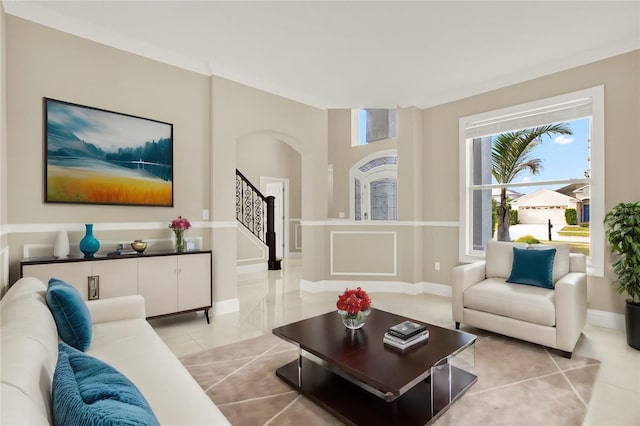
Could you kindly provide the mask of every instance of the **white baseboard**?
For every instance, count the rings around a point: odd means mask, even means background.
[[[326,292],[329,291],[341,292],[348,288],[353,288],[360,287],[371,293],[399,293],[411,295],[415,295],[423,293],[427,293],[443,295],[443,294],[425,290],[425,283],[409,283],[397,281],[358,281],[356,282],[348,280],[325,280],[313,282],[300,279],[300,290],[312,293]],[[449,286],[433,284],[433,287],[448,287]],[[452,293],[449,290],[449,295]],[[443,290],[437,289],[441,292]]]
[[[240,311],[239,310],[239,298],[229,299],[218,302],[214,302],[213,307],[213,312],[214,316],[218,316],[236,312]]]
[[[267,265],[266,261],[264,262],[259,263],[244,265],[237,265],[237,274],[243,274],[248,273],[259,272],[267,270]]]
[[[422,282],[423,289],[423,293],[431,294],[440,296],[451,297],[452,295],[452,290],[451,286],[443,284],[426,282]]]
[[[625,322],[624,315],[611,312],[607,311],[588,309],[587,312],[587,323],[593,325],[608,328],[621,330],[625,330]]]
[[[451,287],[443,284],[425,283],[408,283],[400,281],[346,281],[332,280],[314,281],[300,280],[300,290],[312,293],[320,293],[324,291],[333,291],[342,292],[346,288],[364,287],[370,293],[397,293],[413,295],[424,293],[434,294],[440,296],[451,296]]]

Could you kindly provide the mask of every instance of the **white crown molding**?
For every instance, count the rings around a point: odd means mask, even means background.
[[[59,13],[49,8],[43,7],[32,1],[3,1],[4,10],[8,14],[15,16],[67,33],[108,46],[180,68],[209,76],[211,75],[209,66],[206,61],[191,58],[171,50],[162,48],[145,42],[136,38],[124,36],[116,32],[111,31],[102,26],[92,25]]]

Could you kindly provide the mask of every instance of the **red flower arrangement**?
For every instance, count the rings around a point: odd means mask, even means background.
[[[346,311],[349,316],[355,316],[359,312],[368,310],[371,305],[371,299],[365,291],[359,287],[355,289],[346,289],[344,293],[338,297],[338,300],[336,304],[337,308],[341,311]]]
[[[191,225],[188,219],[181,216],[178,216],[178,218],[173,220],[169,226],[169,228],[171,228],[174,230],[183,230],[190,229]]]
[[[190,229],[191,225],[188,219],[178,215],[178,218],[173,220],[169,226],[169,228],[173,230],[175,236],[174,247],[177,252],[184,252],[186,249],[186,244],[185,240],[184,235],[185,230]]]

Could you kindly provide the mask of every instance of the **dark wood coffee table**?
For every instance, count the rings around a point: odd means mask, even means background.
[[[426,325],[430,333],[429,340],[402,351],[384,344],[383,336],[389,327],[409,319],[382,310],[372,309],[365,326],[358,330],[346,329],[336,311],[272,329],[274,335],[298,345],[300,354],[297,359],[277,369],[275,374],[288,384],[347,424],[362,425],[425,425],[434,421],[477,380],[476,376],[450,363],[451,358],[474,345],[477,336],[460,331],[447,329],[415,320],[411,320]]]

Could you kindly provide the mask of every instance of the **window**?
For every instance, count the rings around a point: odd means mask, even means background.
[[[350,189],[351,197],[350,208],[351,216],[356,220],[397,220],[397,154],[395,150],[389,150],[375,153],[366,157],[351,168],[350,173]]]
[[[604,243],[603,219],[604,215],[604,89],[600,86],[565,95],[460,119],[460,168],[461,174],[460,261],[473,261],[483,256],[487,241],[496,238],[496,205],[499,205],[504,193],[510,207],[510,223],[518,223],[508,228],[513,240],[525,233],[544,241],[550,236],[553,241],[569,240],[562,235],[567,232],[565,214],[575,214],[575,220],[585,231],[584,244],[579,244],[580,238],[571,238],[572,250],[587,253],[589,274],[599,276],[603,275]],[[527,168],[512,179],[494,176],[493,170],[500,168],[493,151],[497,144],[495,135],[509,133],[513,135],[522,130],[559,123],[571,129],[573,135],[551,133],[536,139],[526,160],[540,159],[538,175],[528,172]]]
[[[352,146],[364,145],[373,142],[397,137],[397,109],[352,109]]]

